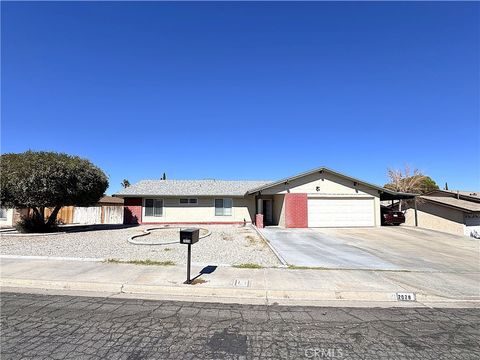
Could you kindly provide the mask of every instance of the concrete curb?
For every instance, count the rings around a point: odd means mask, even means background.
[[[10,292],[16,288],[25,289],[71,291],[79,291],[106,294],[125,294],[140,298],[147,298],[153,296],[161,296],[167,300],[198,300],[210,302],[222,302],[222,298],[241,303],[256,304],[260,302],[286,304],[297,301],[303,303],[334,302],[338,303],[347,302],[371,302],[373,306],[377,303],[391,304],[387,306],[427,306],[423,303],[428,303],[433,307],[436,303],[443,304],[471,304],[480,308],[480,299],[454,299],[421,294],[417,294],[417,302],[405,302],[397,301],[396,294],[391,292],[333,291],[308,291],[286,290],[254,289],[225,288],[213,287],[199,287],[202,285],[151,285],[119,283],[81,282],[8,278],[1,278],[0,283],[1,288],[8,288]]]
[[[51,261],[49,260],[56,261],[71,261],[92,262],[103,262],[107,260],[103,258],[93,258],[71,257],[63,257],[47,256],[13,255],[0,255],[0,260],[3,259],[10,259],[33,260],[46,260]]]
[[[68,233],[67,231],[63,231],[46,233],[22,233],[11,231],[13,232],[0,232],[0,237],[5,237],[3,236],[12,237],[36,237],[49,236],[64,235]]]
[[[122,283],[104,283],[82,282],[73,282],[49,280],[16,279],[2,279],[0,281],[0,287],[21,288],[28,288],[48,290],[69,290],[82,291],[105,292],[121,292],[122,288]]]
[[[0,255],[0,260],[4,259],[9,260],[7,259],[30,260],[34,260],[57,261],[68,261],[91,262],[106,262],[110,259],[102,258],[93,258],[71,257],[65,257],[45,256],[23,255]],[[226,267],[235,267],[231,264],[217,263],[210,263],[209,266]],[[192,262],[192,266],[205,267],[205,263],[201,262]],[[117,259],[121,261],[125,261],[128,265],[128,261],[136,260],[134,259]],[[135,265],[138,266],[143,266],[141,265]]]

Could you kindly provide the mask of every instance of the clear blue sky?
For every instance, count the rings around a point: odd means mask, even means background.
[[[28,149],[61,151],[89,158],[110,176],[110,193],[117,191],[123,177],[133,182],[147,178],[158,178],[166,171],[168,178],[278,179],[324,165],[367,181],[382,184],[386,182],[386,168],[409,164],[431,176],[442,186],[447,180],[450,188],[476,190],[480,189],[479,68],[480,60],[479,3],[412,2],[408,3],[200,3],[52,2],[48,3],[2,2],[1,152],[21,152]]]

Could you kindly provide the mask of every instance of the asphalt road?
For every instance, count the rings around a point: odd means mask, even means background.
[[[386,309],[374,308],[332,308],[240,305],[61,296],[3,293],[1,297],[1,359],[238,359],[471,359],[479,359],[480,338],[480,309],[451,309],[407,308]]]

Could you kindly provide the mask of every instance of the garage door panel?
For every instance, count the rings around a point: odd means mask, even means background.
[[[336,227],[375,226],[374,198],[369,198],[355,199],[351,198],[308,198],[308,227]]]

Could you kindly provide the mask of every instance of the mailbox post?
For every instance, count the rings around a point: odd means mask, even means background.
[[[187,265],[187,280],[183,283],[187,284],[191,284],[191,280],[190,276],[191,270],[191,245],[199,241],[199,229],[195,228],[188,228],[186,229],[181,229],[180,232],[180,243],[183,244],[187,244],[188,246]]]

